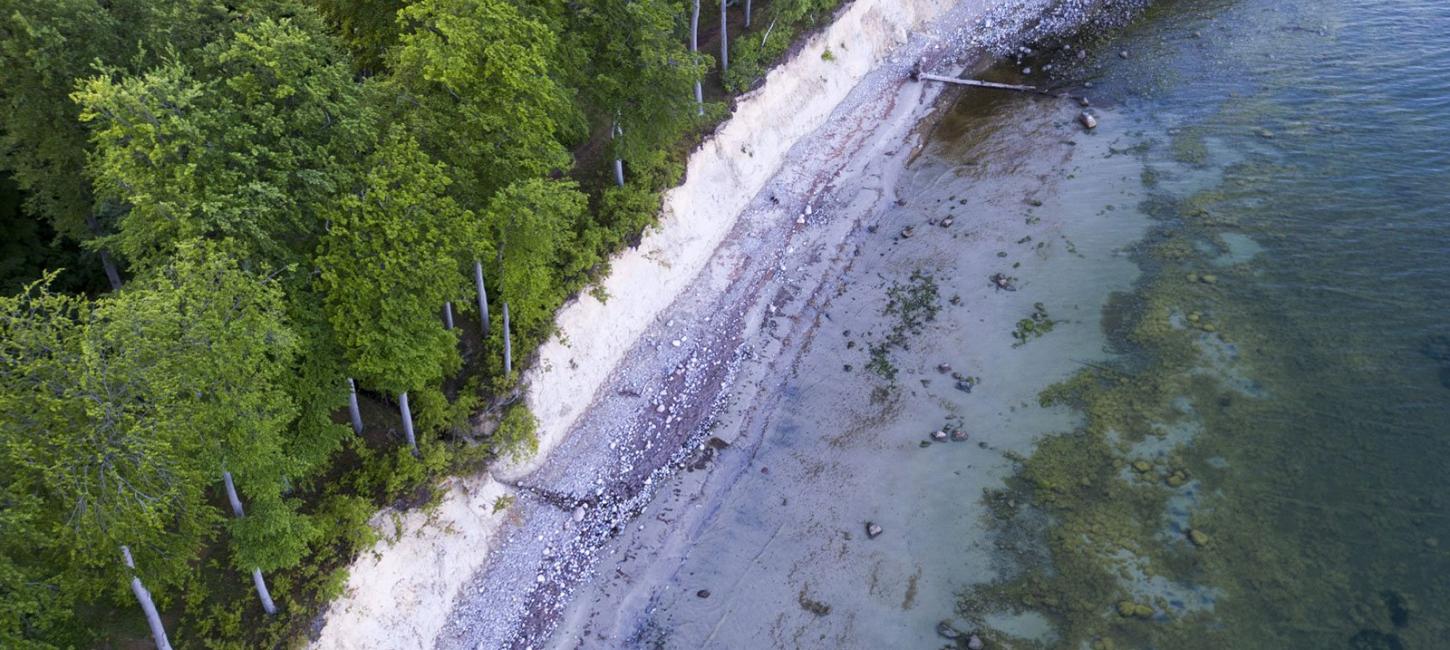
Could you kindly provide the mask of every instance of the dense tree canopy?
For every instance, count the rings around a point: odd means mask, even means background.
[[[370,539],[366,522],[376,505],[426,496],[428,478],[475,457],[532,450],[532,416],[515,403],[518,375],[504,372],[501,312],[509,305],[511,346],[520,362],[550,333],[554,311],[598,275],[611,251],[636,239],[658,210],[660,191],[678,179],[682,147],[722,110],[695,95],[713,60],[689,48],[691,3],[680,0],[45,0],[0,0],[0,221],[12,238],[0,274],[0,541],[0,647],[125,645],[146,635],[135,608],[153,593],[162,619],[195,645],[280,647],[340,583],[340,567]],[[441,309],[477,310],[474,264],[479,264],[493,327],[445,328]],[[268,572],[282,616],[261,619],[244,583],[253,570]],[[407,392],[419,430],[419,453],[398,452],[395,400]],[[357,434],[348,425],[349,377],[356,380],[363,426]],[[474,432],[471,417],[484,409],[500,427]],[[246,516],[234,517],[224,476],[231,481]],[[826,0],[778,1],[783,6],[834,4]],[[617,187],[610,172],[617,160],[627,173]],[[122,564],[122,547],[134,557],[135,571]]]
[[[432,161],[402,129],[396,129],[369,160],[369,169],[359,192],[342,197],[329,214],[329,230],[318,257],[325,308],[354,374],[365,383],[395,394],[436,383],[459,366],[455,331],[445,330],[438,313],[444,302],[468,295],[463,263],[479,233],[473,213],[461,208],[446,192],[450,182],[443,165]]]

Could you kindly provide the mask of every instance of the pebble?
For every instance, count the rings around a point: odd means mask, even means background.
[[[948,435],[945,431],[937,430],[931,434],[931,438],[935,441],[939,442],[943,442],[948,439]]]
[[[954,218],[949,217],[944,219],[939,223],[943,227],[950,227],[954,222]]]
[[[1210,541],[1208,534],[1196,529],[1190,529],[1187,534],[1189,541],[1197,547],[1205,547]]]
[[[948,621],[943,620],[938,623],[936,627],[937,633],[944,638],[951,640],[958,639],[962,634],[954,628],[952,624]]]
[[[1080,105],[1085,108],[1091,106],[1090,100],[1086,97],[1080,97],[1078,100]]]
[[[696,592],[697,597],[704,599],[710,597],[711,593],[708,589],[702,589]]]
[[[968,650],[981,650],[985,647],[984,643],[979,636],[974,634],[969,637],[967,644]]]
[[[938,365],[937,368],[938,372],[944,374],[948,373],[952,371],[952,366],[945,362]]]
[[[902,239],[910,238],[914,232],[914,227],[908,226],[901,231],[900,236]]]
[[[576,522],[580,522],[584,519],[586,512],[585,507],[581,505],[574,510],[573,515],[573,520]]]
[[[1119,54],[1120,58],[1125,59],[1129,59],[1129,54],[1127,50],[1119,52]]]
[[[869,539],[874,539],[883,533],[883,529],[880,525],[873,522],[867,522],[865,528],[866,533]]]
[[[1096,128],[1097,124],[1096,117],[1085,111],[1079,115],[1079,121],[1086,129],[1091,130]]]
[[[954,441],[959,442],[968,440],[968,435],[965,431],[958,429],[953,429],[950,435],[951,440]]]

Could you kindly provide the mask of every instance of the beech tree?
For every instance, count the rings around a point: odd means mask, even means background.
[[[680,42],[684,26],[678,4],[665,0],[586,0],[574,14],[574,34],[580,34],[589,57],[581,91],[592,105],[609,110],[605,118],[611,126],[611,149],[614,158],[630,164],[652,163],[667,143],[675,141],[695,125],[700,108],[692,99],[696,84],[705,74],[709,61]],[[616,169],[616,183],[623,185],[623,172]]]
[[[578,139],[583,127],[582,116],[551,68],[559,38],[545,24],[529,17],[505,0],[419,0],[398,13],[403,32],[393,58],[391,82],[397,93],[396,104],[425,150],[444,163],[455,181],[451,190],[467,208],[480,209],[495,191],[517,180],[541,177],[570,166],[571,155],[561,142]]]
[[[230,527],[234,566],[251,574],[266,612],[275,611],[260,572],[293,566],[299,561],[314,533],[310,524],[282,494],[287,481],[301,474],[302,466],[291,456],[288,441],[298,410],[286,388],[298,340],[286,323],[283,296],[279,283],[241,270],[220,243],[190,242],[180,247],[174,261],[145,280],[146,286],[128,299],[153,301],[174,320],[156,322],[143,343],[160,347],[155,353],[167,373],[180,379],[176,394],[165,396],[181,426],[195,427],[189,434],[203,443],[206,460],[213,464],[210,485],[224,487],[236,517]],[[238,483],[252,505],[244,518],[237,490]]]
[[[433,161],[403,129],[395,129],[371,158],[360,190],[344,197],[327,214],[331,225],[318,254],[319,285],[328,315],[352,373],[365,385],[400,397],[408,391],[435,384],[461,364],[456,348],[457,332],[445,329],[436,314],[444,302],[466,294],[468,279],[461,270],[475,232],[474,216],[448,195],[449,179],[442,164]]]
[[[86,80],[73,97],[83,107],[79,119],[92,127],[95,154],[89,166],[101,196],[125,206],[115,234],[107,238],[130,263],[142,270],[166,260],[179,242],[205,236],[237,247],[232,253],[244,261],[265,261],[280,267],[306,258],[321,231],[320,208],[349,183],[350,166],[344,164],[368,146],[357,89],[333,42],[322,33],[320,19],[303,15],[281,19],[261,17],[228,38],[208,45],[195,65],[173,60],[135,77],[96,76]]]
[[[89,241],[110,231],[114,207],[97,203],[84,168],[89,150],[86,128],[78,121],[79,108],[70,98],[75,79],[91,74],[97,59],[135,67],[154,64],[159,46],[168,42],[184,49],[197,45],[195,37],[185,32],[198,26],[190,2],[156,3],[139,0],[50,0],[43,2],[0,0],[0,94],[0,105],[5,115],[5,128],[0,129],[0,167],[10,170],[19,186],[26,191],[28,211],[49,221],[59,234],[77,241]],[[99,247],[99,258],[114,289],[121,285],[120,271],[106,248]]]
[[[531,340],[537,340],[549,328],[555,304],[546,296],[555,295],[569,273],[576,271],[566,251],[574,248],[574,232],[585,213],[587,199],[572,182],[533,179],[513,184],[496,194],[489,203],[485,220],[495,249],[499,281],[495,284],[501,297],[509,305],[512,330]]]
[[[182,583],[188,563],[214,519],[204,497],[206,463],[199,439],[189,436],[166,400],[182,383],[147,344],[156,331],[151,324],[170,317],[148,300],[116,299],[93,307],[80,298],[54,295],[42,281],[17,297],[0,299],[0,344],[4,361],[0,375],[0,417],[7,490],[32,495],[22,503],[34,546],[19,552],[5,544],[12,566],[17,561],[55,590],[60,602],[91,594],[112,593],[114,599],[133,577],[155,587],[170,588]],[[29,633],[41,639],[55,632],[64,639],[66,630],[34,629]],[[136,557],[134,572],[122,562],[123,552]],[[136,591],[143,607],[149,607],[149,592]]]

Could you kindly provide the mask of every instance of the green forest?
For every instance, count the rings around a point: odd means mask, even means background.
[[[535,451],[533,416],[521,405],[519,379],[535,348],[550,335],[556,309],[606,273],[610,254],[637,242],[659,211],[661,191],[679,182],[685,156],[800,35],[827,18],[839,0],[534,0],[0,0],[0,537],[0,647],[138,647],[293,647],[306,642],[308,624],[345,583],[347,562],[374,541],[367,521],[381,506],[428,507],[437,478]]]

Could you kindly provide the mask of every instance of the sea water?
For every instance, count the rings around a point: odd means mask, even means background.
[[[626,532],[572,606],[555,647],[792,648],[968,647],[974,637],[988,647],[1137,648],[1437,648],[1450,634],[1450,222],[1450,5],[1430,0],[1216,0],[1158,3],[1122,29],[1089,32],[1006,58],[989,74],[1003,80],[1052,86],[1089,99],[1100,126],[1088,132],[1077,123],[1078,101],[975,91],[962,94],[898,182],[895,208],[862,218],[855,254],[813,340],[757,416],[759,433],[721,441],[698,477],[682,476],[675,503],[648,508],[640,520],[667,531],[681,506],[703,510],[702,523],[661,545]]]

